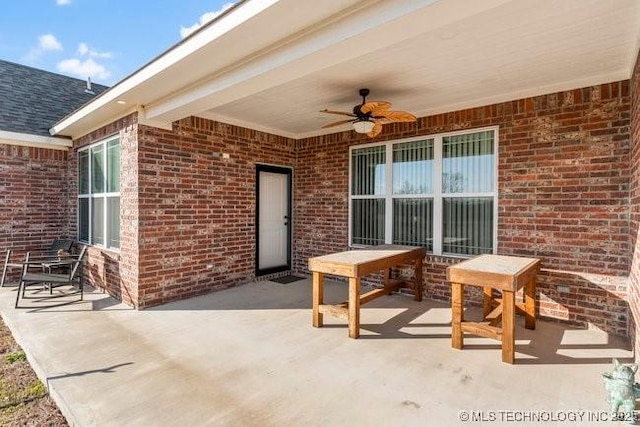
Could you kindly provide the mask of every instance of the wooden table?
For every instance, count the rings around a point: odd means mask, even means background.
[[[462,349],[464,332],[500,340],[502,344],[502,361],[508,363],[514,363],[515,324],[515,311],[522,312],[525,316],[525,328],[535,329],[535,293],[536,277],[540,267],[540,259],[493,255],[482,255],[447,268],[447,280],[452,284],[452,347]],[[464,285],[483,286],[484,290],[483,312],[484,322],[472,322],[464,321]],[[524,303],[515,302],[515,292],[524,287]],[[500,290],[503,298],[494,298],[494,289]]]
[[[359,318],[360,314],[360,306],[383,295],[389,295],[404,285],[410,285],[414,290],[414,299],[420,302],[422,298],[422,268],[425,255],[425,249],[421,247],[416,247],[389,245],[382,245],[373,247],[337,253],[316,257],[309,259],[309,267],[313,275],[313,327],[319,327],[323,326],[323,314],[328,314],[348,321],[349,337],[358,339],[360,326]],[[323,304],[324,274],[330,274],[349,278],[349,288],[348,301],[335,305]],[[384,288],[376,289],[360,295],[360,282],[362,277],[378,271],[383,271],[383,278]],[[412,263],[415,271],[414,280],[391,279],[391,268],[406,263]]]

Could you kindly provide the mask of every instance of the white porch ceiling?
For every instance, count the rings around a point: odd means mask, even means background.
[[[156,123],[167,123],[192,114],[295,138],[335,132],[349,127],[320,130],[321,126],[340,118],[318,112],[324,108],[348,111],[360,101],[356,90],[363,87],[371,89],[370,100],[389,100],[395,108],[410,111],[420,116],[625,79],[629,79],[640,45],[640,0],[390,0],[367,1],[345,0],[303,1],[299,0],[248,0],[238,6],[228,18],[251,6],[267,3],[273,4],[176,61],[143,82],[113,95],[139,106],[146,120]],[[97,110],[57,128],[63,134],[81,133],[106,114]],[[194,38],[168,52],[166,56],[205,36],[221,23],[214,23]],[[117,107],[109,104],[103,107],[117,116]]]

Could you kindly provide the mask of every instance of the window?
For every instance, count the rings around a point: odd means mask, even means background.
[[[120,143],[118,138],[114,138],[93,145],[78,152],[78,241],[98,245],[110,248],[119,248],[120,222],[120,187],[119,183],[120,163]]]
[[[352,245],[374,245],[386,243],[421,246],[436,254],[471,255],[494,252],[497,223],[497,176],[496,172],[497,128],[463,133],[447,134],[382,144],[352,147],[350,159],[350,240]]]

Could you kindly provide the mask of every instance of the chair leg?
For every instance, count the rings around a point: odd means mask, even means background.
[[[0,288],[4,287],[5,280],[7,269],[7,265],[6,262],[3,268],[2,277],[0,283]]]
[[[21,293],[21,288],[23,288],[24,284],[23,280],[18,283],[18,288],[16,294],[16,298],[15,307],[16,309],[19,308],[19,301]]]
[[[0,288],[4,286],[7,270],[10,257],[11,253],[11,251],[12,250],[8,249],[6,254],[5,261],[3,269],[2,276],[0,283]]]
[[[19,304],[19,300],[22,292],[22,296],[24,299],[25,287],[26,289],[26,284],[23,279],[27,273],[29,260],[30,260],[30,254],[28,251],[25,258],[25,263],[22,268],[21,271],[21,275],[20,280],[18,284],[18,288],[16,293],[16,297],[15,308],[19,308],[18,306]]]

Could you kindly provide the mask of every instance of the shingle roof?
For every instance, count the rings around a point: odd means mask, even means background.
[[[46,136],[50,136],[49,129],[59,120],[108,88],[102,85],[92,84],[92,90],[96,95],[85,93],[86,81],[49,72],[22,65],[0,60],[0,131],[6,131]]]

